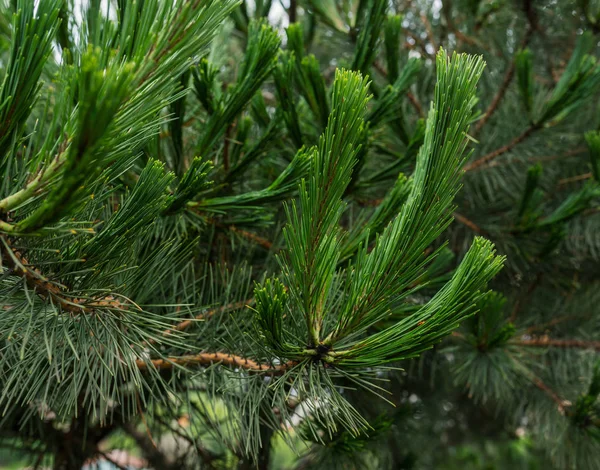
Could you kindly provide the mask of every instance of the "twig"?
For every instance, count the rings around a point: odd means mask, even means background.
[[[421,118],[425,116],[422,108],[420,104],[414,95],[410,91],[406,91],[406,95],[411,104]],[[374,60],[373,65],[374,69],[378,71],[384,78],[388,78],[388,74],[386,70],[383,66],[378,60]]]
[[[569,349],[592,349],[596,351],[600,351],[600,341],[575,340],[571,339],[564,340],[545,337],[540,337],[538,338],[517,340],[513,343],[521,346],[534,347],[549,347]]]
[[[1,260],[10,270],[24,278],[27,284],[35,291],[38,296],[44,300],[50,300],[54,303],[59,305],[61,309],[76,314],[93,312],[96,308],[106,308],[118,310],[123,310],[125,306],[111,295],[107,295],[96,299],[72,298],[57,285],[51,282],[36,268],[31,266],[25,257],[17,251],[11,248],[9,240],[5,237],[0,237],[0,248],[2,252]]]
[[[446,25],[449,31],[453,33],[456,37],[458,41],[462,41],[468,44],[487,50],[487,49],[480,41],[473,37],[467,35],[461,32],[455,25],[451,15],[452,5],[450,0],[444,0],[442,8],[443,14],[446,21]],[[459,49],[461,47],[456,47]],[[457,44],[460,46],[460,43]]]
[[[514,57],[506,72],[502,83],[492,101],[481,118],[474,127],[472,135],[475,136],[487,122],[497,109],[505,94],[514,76],[516,65]],[[531,38],[534,29],[530,26],[526,30],[524,38],[521,44],[521,49],[527,46]]]
[[[196,120],[196,117],[191,117],[180,126],[184,128],[190,127]],[[167,129],[160,132],[159,137],[161,138],[165,138],[171,136],[171,132]]]
[[[256,234],[242,229],[240,229],[233,225],[230,225],[226,227],[233,232],[238,234],[247,239],[263,247],[268,250],[272,249],[273,243],[267,239]]]
[[[226,229],[238,234],[244,238],[261,246],[268,250],[269,250],[273,247],[273,243],[269,240],[254,233],[249,231],[237,228],[234,224],[227,225],[220,222],[216,219],[203,215],[201,211],[195,208],[187,206],[189,210],[203,217],[207,223],[213,224],[214,226],[222,229]]]
[[[539,271],[536,275],[535,278],[528,287],[523,294],[518,297],[515,303],[509,319],[510,323],[515,323],[518,314],[522,305],[522,301],[531,297],[531,295],[538,286],[539,286],[543,276],[543,272]]]
[[[587,148],[583,147],[580,147],[575,149],[571,150],[560,155],[539,156],[533,157],[529,157],[523,160],[522,163],[527,164],[538,162],[545,162],[558,160],[563,158],[567,158],[579,155],[579,154],[587,152]],[[503,162],[494,161],[487,165],[488,169],[489,168],[506,165],[506,162],[502,163]]]
[[[291,24],[296,22],[297,20],[297,0],[290,0],[289,8],[288,9],[289,23]]]
[[[537,324],[530,327],[525,331],[526,334],[530,334],[532,333],[566,321],[578,318],[578,316],[574,315],[566,315],[559,317],[557,317],[548,322],[541,324]]]
[[[170,335],[176,331],[183,331],[191,326],[196,321],[202,320],[213,316],[217,314],[239,309],[254,303],[254,297],[246,300],[235,302],[216,308],[207,311],[195,316],[194,319],[190,319],[182,321],[174,326],[173,328],[165,330],[162,334],[163,338]],[[145,344],[151,344],[155,343],[155,340],[150,340]]]
[[[214,352],[212,353],[201,353],[201,354],[167,358],[165,359],[154,359],[148,362],[140,359],[135,362],[140,370],[147,370],[151,364],[155,368],[161,370],[172,369],[178,366],[186,366],[222,364],[229,367],[242,369],[254,372],[265,372],[271,375],[279,375],[299,364],[294,361],[289,361],[281,364],[275,365],[259,363],[253,360],[239,356],[221,352]]]
[[[415,45],[419,46],[424,56],[427,57],[433,58],[434,55],[428,52],[426,46],[426,45],[420,37],[416,34],[408,30],[406,32],[407,36],[414,40],[415,41]]]
[[[564,179],[559,180],[558,185],[565,185],[574,182],[585,180],[590,178],[593,176],[591,172],[567,178],[562,178]]]
[[[556,403],[558,407],[558,411],[563,415],[565,414],[565,409],[571,406],[571,402],[563,399],[553,390],[540,379],[537,377],[533,377],[532,381],[536,387],[543,391]]]
[[[435,52],[438,48],[437,47],[437,43],[433,34],[432,26],[427,17],[424,13],[421,13],[420,17],[425,27],[428,39],[434,50]]]
[[[507,144],[489,153],[470,163],[464,167],[464,172],[472,171],[489,162],[501,155],[513,149],[517,145],[522,142],[536,131],[540,129],[540,125],[532,124],[522,133]]]
[[[170,463],[166,457],[149,439],[145,434],[138,431],[135,426],[127,422],[122,429],[134,439],[141,450],[143,455],[152,467],[167,470],[174,468]]]
[[[230,123],[227,128],[225,132],[223,148],[223,168],[225,172],[228,172],[230,167],[229,157],[230,137],[232,131],[235,123]]]
[[[99,451],[99,453],[104,460],[105,460],[116,467],[117,469],[122,470],[129,470],[127,469],[131,467],[126,467],[122,465],[116,460],[111,457],[108,453],[103,451]]]
[[[462,224],[469,228],[476,233],[480,234],[484,234],[485,232],[477,225],[469,219],[462,215],[454,211],[453,215],[456,220]]]
[[[209,469],[214,469],[213,461],[216,459],[216,456],[211,453],[207,448],[200,444],[200,440],[196,441],[184,432],[179,429],[173,427],[164,419],[159,416],[154,416],[154,419],[161,424],[171,432],[175,434],[179,437],[183,439],[188,443],[195,449],[205,465]],[[178,428],[182,428],[182,427],[178,422]]]

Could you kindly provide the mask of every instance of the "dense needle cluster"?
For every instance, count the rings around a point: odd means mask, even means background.
[[[600,452],[600,382],[598,301],[600,134],[596,106],[600,85],[600,67],[596,60],[600,14],[591,2],[583,2],[578,15],[558,8],[552,24],[544,2],[444,1],[441,12],[428,1],[344,0],[290,1],[278,16],[275,2],[221,0],[1,1],[0,6],[0,303],[0,444],[39,466],[76,470],[129,441],[153,468],[454,468],[486,461],[506,467],[597,468]],[[571,44],[561,61],[550,57],[544,40],[553,35]]]

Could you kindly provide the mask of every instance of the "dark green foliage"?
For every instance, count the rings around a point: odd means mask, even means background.
[[[515,58],[516,70],[520,94],[525,108],[528,113],[532,112],[534,97],[533,55],[530,49],[526,48],[526,49],[518,51]]]
[[[0,448],[24,459],[14,465],[72,470],[115,456],[110,449],[129,448],[157,469],[472,469],[508,468],[597,469],[600,450],[599,280],[600,276],[600,136],[597,2],[453,0],[320,0],[262,1],[196,0],[28,1],[0,0],[0,383]]]

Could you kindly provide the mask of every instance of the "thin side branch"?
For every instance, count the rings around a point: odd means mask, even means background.
[[[536,131],[540,129],[539,125],[532,124],[522,133],[507,144],[491,152],[468,164],[464,167],[464,171],[466,172],[474,170],[488,163],[503,154],[508,152],[527,138]]]
[[[537,338],[517,340],[514,344],[530,347],[547,347],[562,348],[569,349],[567,348],[584,349],[592,349],[596,351],[600,351],[600,341],[593,341],[569,339],[568,340],[556,339],[545,337],[541,337]]]
[[[171,334],[175,331],[183,331],[188,328],[196,321],[203,320],[211,317],[217,314],[239,309],[252,304],[254,301],[254,297],[249,299],[245,300],[228,304],[217,308],[211,309],[196,316],[192,319],[182,321],[176,325],[171,329],[165,330],[162,334],[163,336],[167,336]]]
[[[482,229],[468,218],[454,211],[453,215],[456,220],[470,229],[474,232],[478,234],[483,234],[485,233],[483,229]]]
[[[528,328],[525,332],[526,334],[530,334],[550,327],[563,322],[577,319],[578,318],[582,318],[575,315],[565,315],[563,316],[557,317],[548,322],[541,324],[536,324]]]
[[[419,117],[424,118],[424,113],[422,107],[415,96],[409,91],[406,91],[406,96],[409,101],[417,113],[418,113]],[[374,69],[378,71],[382,77],[387,78],[388,74],[386,70],[383,66],[378,60],[374,60],[372,65]]]
[[[89,313],[98,308],[105,308],[119,310],[124,310],[124,305],[113,296],[108,295],[94,299],[77,298],[71,297],[65,292],[55,283],[50,282],[38,269],[31,265],[25,257],[18,251],[12,248],[8,239],[4,237],[0,237],[1,262],[10,270],[24,279],[29,287],[35,291],[38,296],[44,300],[49,300],[55,304],[59,305],[62,310],[76,314]]]
[[[557,405],[558,411],[563,415],[565,414],[565,410],[573,404],[570,401],[563,399],[553,390],[540,379],[536,377],[532,377],[532,381],[534,385],[548,395]]]
[[[155,368],[161,370],[172,369],[178,366],[209,366],[215,364],[220,364],[229,367],[242,369],[253,372],[264,372],[270,375],[280,375],[298,364],[294,361],[290,361],[281,364],[275,365],[259,363],[253,360],[239,356],[221,352],[215,352],[211,353],[203,353],[196,355],[192,355],[176,357],[172,357],[164,359],[155,359],[148,362],[140,359],[135,362],[140,370],[147,370],[151,365]]]
[[[516,64],[514,57],[506,71],[506,72],[502,82],[496,94],[480,120],[478,121],[473,130],[472,135],[475,136],[492,116],[495,112],[506,93],[514,75]],[[531,26],[526,29],[525,35],[521,44],[521,48],[526,47],[530,40],[534,29]]]
[[[582,174],[567,178],[564,178],[558,181],[558,185],[560,186],[568,184],[574,182],[581,181],[592,178],[592,172],[588,173]]]
[[[273,247],[273,243],[269,240],[256,234],[252,232],[237,228],[234,224],[226,226],[231,232],[235,233],[252,242],[256,244],[261,246],[269,251]],[[216,225],[222,226],[222,224],[218,224]]]

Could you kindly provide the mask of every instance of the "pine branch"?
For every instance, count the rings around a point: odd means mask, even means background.
[[[525,331],[526,334],[530,334],[561,323],[572,320],[575,320],[579,318],[585,318],[590,316],[590,314],[584,316],[574,315],[565,315],[558,317],[554,318],[548,322],[540,324],[538,324],[528,327]]]
[[[563,178],[558,181],[558,185],[561,186],[569,184],[575,182],[582,181],[590,179],[594,176],[591,172],[587,173],[586,173],[574,176],[573,177]]]
[[[516,67],[516,57],[514,57],[510,65],[507,69],[501,84],[490,104],[476,124],[471,135],[474,137],[479,133],[482,128],[492,116],[498,108],[506,93],[513,79]],[[528,44],[533,34],[534,29],[530,26],[526,30],[524,37],[521,43],[521,49],[524,49]]]
[[[450,222],[452,200],[459,187],[460,170],[466,145],[465,134],[468,128],[468,120],[474,101],[475,86],[483,68],[483,62],[465,55],[454,55],[450,60],[442,50],[437,57],[438,82],[436,86],[436,97],[428,117],[425,141],[419,152],[411,193],[401,212],[383,232],[372,251],[367,255],[366,246],[360,251],[349,285],[350,293],[346,301],[344,312],[336,329],[330,336],[331,341],[356,329],[361,331],[386,314],[388,300],[398,295],[415,282],[422,273],[423,252]]]
[[[553,400],[557,405],[558,410],[561,415],[565,415],[566,409],[572,405],[570,401],[563,399],[551,388],[540,379],[537,377],[532,377],[531,379],[534,385],[541,390]]]
[[[490,162],[499,156],[512,150],[516,146],[525,140],[542,127],[536,124],[532,124],[524,131],[507,144],[475,160],[464,167],[464,171],[466,172],[475,170],[484,165],[488,166]]]
[[[410,103],[413,107],[417,113],[420,118],[424,117],[424,112],[421,105],[418,100],[410,91],[406,91],[405,94]],[[380,62],[374,59],[373,66],[384,78],[388,78],[388,73]]]
[[[472,221],[471,220],[455,211],[453,214],[453,216],[456,220],[470,229],[474,232],[481,235],[485,232],[477,225]]]
[[[434,51],[438,50],[438,47],[437,42],[433,34],[433,30],[432,29],[431,24],[425,13],[421,13],[420,18],[422,22],[425,27],[425,29],[429,43],[433,48]]]
[[[199,314],[192,319],[183,321],[174,326],[172,329],[167,329],[161,334],[166,337],[177,331],[183,331],[189,328],[193,324],[198,321],[205,320],[215,315],[243,308],[254,304],[254,297],[246,300],[232,303],[219,307],[215,308]],[[148,341],[149,345],[156,341]]]
[[[17,12],[13,18],[12,31],[8,61],[4,74],[4,78],[0,87],[0,158],[5,158],[7,152],[11,146],[16,144],[23,131],[25,122],[29,116],[36,100],[40,87],[39,80],[47,60],[51,53],[53,41],[57,31],[59,23],[60,1],[54,0],[44,1],[37,9],[33,2],[25,1],[19,1],[17,5]]]
[[[332,97],[332,110],[325,133],[320,138],[317,152],[311,161],[311,172],[309,182],[302,181],[300,188],[300,213],[294,204],[286,209],[289,225],[283,230],[289,251],[283,266],[290,292],[305,316],[308,331],[314,346],[320,344],[320,332],[325,313],[325,305],[339,257],[336,247],[338,243],[339,222],[344,205],[341,199],[349,183],[356,156],[360,148],[361,137],[364,131],[364,117],[368,98],[366,81],[358,74],[345,71],[336,73]]]
[[[511,343],[528,347],[543,347],[571,349],[591,349],[596,351],[600,351],[600,341],[577,340],[573,339],[555,339],[544,336],[545,337],[541,337],[530,339],[523,339],[511,341]]]
[[[165,470],[176,470],[174,466],[170,464],[169,460],[167,458],[156,446],[156,445],[150,437],[137,430],[133,424],[128,423],[123,426],[123,430],[130,436],[133,438],[141,450],[143,455],[153,467],[157,469],[159,468]]]
[[[273,248],[273,242],[267,239],[249,231],[244,230],[239,228],[234,225],[229,225],[225,227],[232,232],[237,234],[250,241],[265,248],[265,249],[270,250]],[[224,226],[221,224],[216,224],[219,226]]]
[[[154,359],[150,361],[139,359],[135,362],[140,370],[146,370],[152,367],[159,370],[172,369],[178,366],[184,367],[191,366],[208,366],[216,364],[220,364],[229,367],[242,369],[251,372],[261,372],[270,375],[281,375],[299,364],[294,361],[290,361],[275,365],[271,364],[260,363],[250,359],[227,353],[217,352],[211,353],[203,353],[195,355],[175,357],[170,357],[163,359]]]
[[[9,240],[5,236],[0,236],[0,241],[2,245],[2,260],[8,269],[17,275],[21,276],[40,298],[46,301],[50,301],[60,306],[61,309],[72,314],[91,313],[100,308],[112,309],[120,311],[125,310],[125,305],[110,294],[91,299],[71,297],[58,285],[50,281],[42,274],[40,270],[31,265],[24,256],[17,251],[11,248]]]

